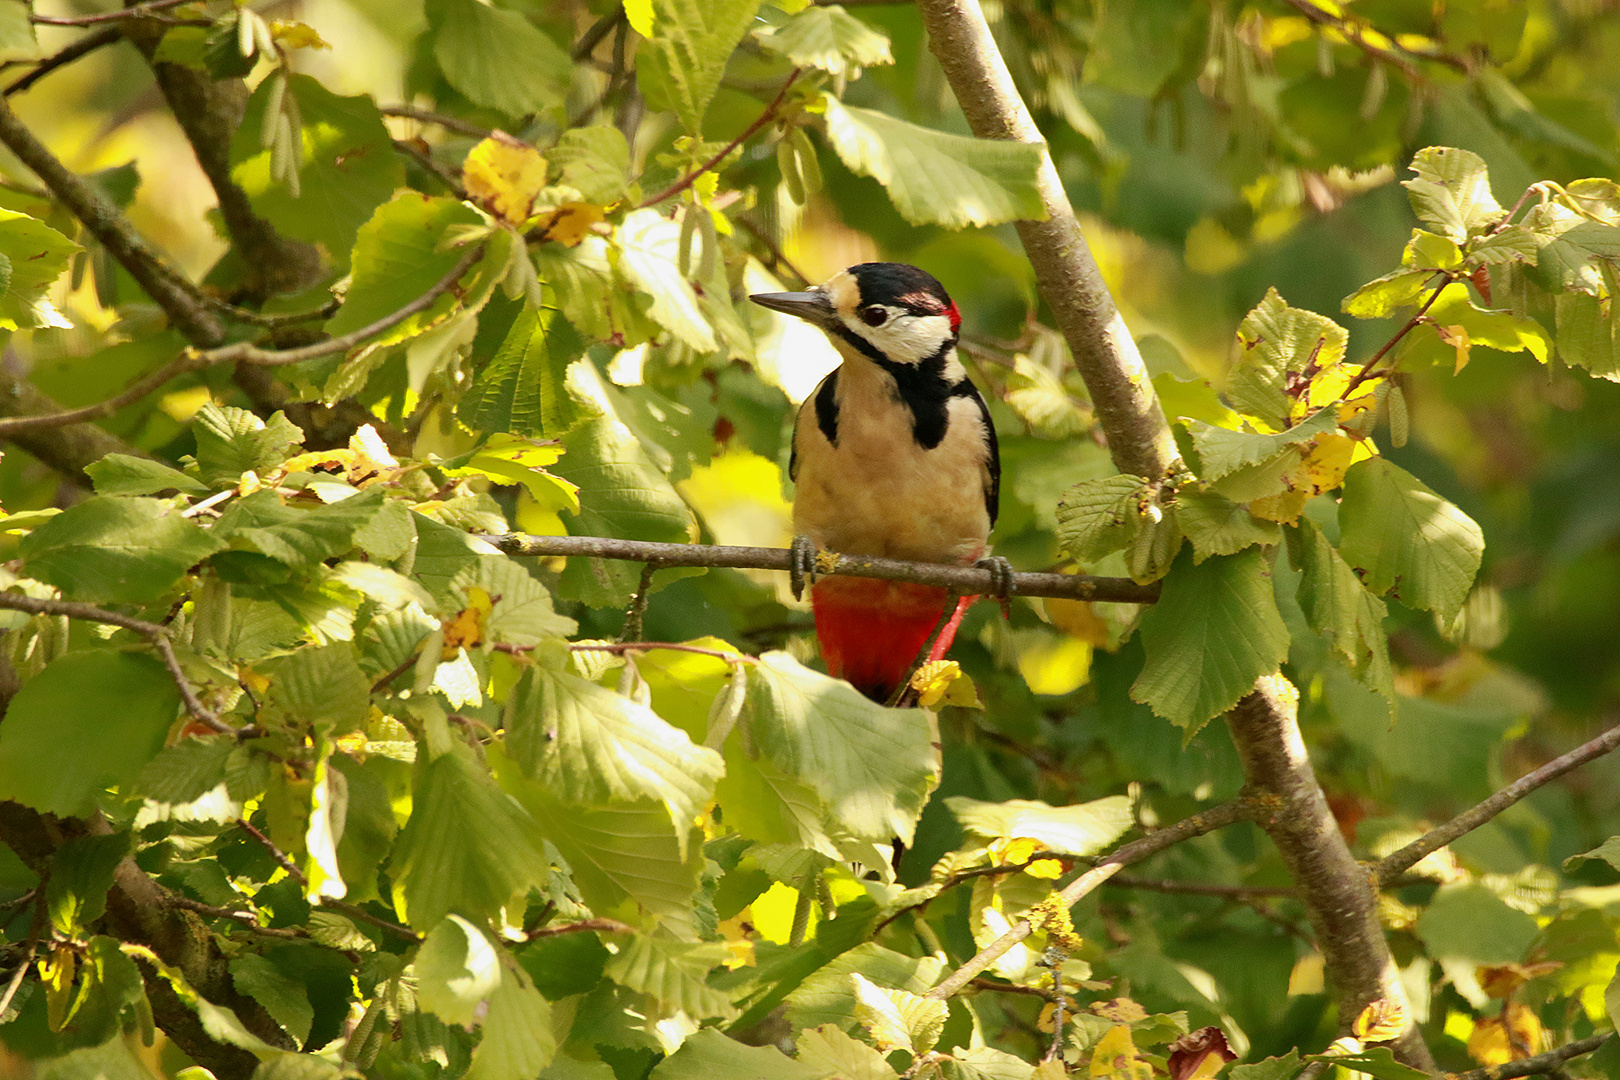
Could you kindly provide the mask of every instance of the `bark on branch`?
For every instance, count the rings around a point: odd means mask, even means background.
[[[610,538],[511,534],[484,538],[506,553],[521,556],[577,556],[641,562],[657,566],[718,567],[790,570],[792,552],[788,549],[631,541]],[[993,595],[994,575],[988,569],[823,552],[818,554],[817,574],[832,576],[856,576],[954,588],[962,595]],[[1159,595],[1157,585],[1139,585],[1128,579],[1045,573],[1013,573],[1011,595],[1129,603],[1153,603]]]

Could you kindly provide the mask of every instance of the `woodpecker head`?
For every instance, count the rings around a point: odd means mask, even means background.
[[[920,268],[898,263],[861,263],[837,273],[825,283],[803,292],[755,294],[749,298],[759,305],[801,318],[823,329],[843,353],[861,354],[880,363],[914,365],[942,356],[956,342],[962,317],[938,280]]]

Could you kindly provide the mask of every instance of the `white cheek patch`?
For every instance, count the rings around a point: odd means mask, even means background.
[[[857,320],[850,324],[852,330],[870,342],[892,360],[903,363],[917,364],[938,353],[942,345],[954,336],[947,315],[922,316],[896,314],[880,327],[870,327]]]

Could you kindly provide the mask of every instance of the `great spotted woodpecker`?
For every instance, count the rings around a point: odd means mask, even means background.
[[[916,267],[894,263],[861,263],[840,272],[823,284],[803,292],[754,294],[752,302],[808,321],[825,332],[844,360],[801,405],[796,421],[789,475],[797,484],[793,515],[799,555],[817,550],[966,565],[981,561],[998,509],[1000,466],[996,435],[986,405],[956,356],[961,315],[937,279]],[[811,589],[815,624],[828,670],[879,702],[889,700],[943,615],[948,596],[945,588],[845,576],[817,580]],[[933,647],[933,657],[948,649],[966,599]],[[1011,568],[998,558],[989,563],[1005,579]]]

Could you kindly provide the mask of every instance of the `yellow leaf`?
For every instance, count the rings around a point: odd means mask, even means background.
[[[531,226],[539,231],[542,240],[556,242],[569,247],[576,247],[592,233],[593,227],[604,220],[605,215],[603,207],[594,204],[579,202],[566,202],[556,209],[536,216]]]
[[[1109,642],[1109,631],[1107,622],[1096,614],[1089,602],[1057,598],[1047,598],[1042,601],[1047,621],[1070,636],[1093,646],[1106,646]]]
[[[1039,1013],[1036,1026],[1042,1032],[1051,1033],[1054,1029],[1054,1021],[1056,1009],[1055,1003],[1048,1001],[1043,1007]],[[1074,1015],[1078,1010],[1078,1004],[1074,998],[1064,995],[1064,1013],[1066,1018]]]
[[[1150,1080],[1153,1071],[1150,1063],[1141,1060],[1131,1037],[1130,1027],[1121,1024],[1113,1027],[1099,1040],[1094,1048],[1088,1075],[1093,1080]]]
[[[1469,361],[1471,344],[1468,332],[1465,326],[1459,324],[1436,327],[1442,343],[1453,346],[1456,351],[1456,357],[1454,373],[1460,373]]]
[[[475,647],[484,641],[489,617],[493,609],[493,599],[487,591],[481,587],[473,586],[468,589],[468,606],[443,622],[444,642],[441,656],[444,661],[452,661],[463,647]]]
[[[310,48],[331,49],[331,45],[322,38],[317,31],[303,22],[274,20],[270,22],[272,36],[277,43],[289,49]]]
[[[1325,959],[1322,953],[1311,953],[1298,959],[1293,966],[1289,978],[1287,992],[1288,996],[1298,996],[1318,994],[1323,992],[1325,985]]]
[[[1121,1023],[1131,1023],[1146,1020],[1149,1014],[1143,1006],[1129,998],[1119,997],[1109,1001],[1092,1004],[1091,1011],[1096,1015]]]
[[[1381,998],[1370,1003],[1355,1020],[1352,1029],[1355,1035],[1365,1042],[1384,1042],[1396,1038],[1406,1026],[1407,1018],[1405,1007],[1400,1003]]]
[[[1041,846],[1039,841],[1026,837],[998,839],[991,844],[989,849],[992,861],[1000,865],[1013,866],[1026,862]]]
[[[972,680],[962,672],[956,661],[939,660],[926,663],[912,676],[911,685],[919,693],[918,704],[924,708],[935,708],[941,704],[957,705],[975,708],[983,707]]]
[[[1541,1051],[1544,1033],[1538,1018],[1528,1007],[1511,1002],[1504,1008],[1502,1016],[1485,1018],[1476,1023],[1468,1041],[1468,1053],[1477,1063],[1487,1066],[1499,1065],[1531,1056]]]
[[[463,164],[463,182],[470,198],[480,202],[495,215],[512,224],[520,224],[527,219],[535,197],[544,185],[546,177],[546,160],[534,147],[497,130],[473,148]]]
[[[1024,872],[1029,875],[1040,879],[1054,880],[1062,876],[1064,872],[1064,866],[1061,860],[1053,858],[1042,858],[1035,861],[1025,868]]]
[[[1526,982],[1532,979],[1559,969],[1562,965],[1554,961],[1526,965],[1515,963],[1496,965],[1483,965],[1477,968],[1476,974],[1481,987],[1488,996],[1498,999],[1505,999]]]
[[[257,697],[262,697],[267,691],[270,684],[267,678],[250,667],[239,668],[238,677],[241,684],[251,693]]]

